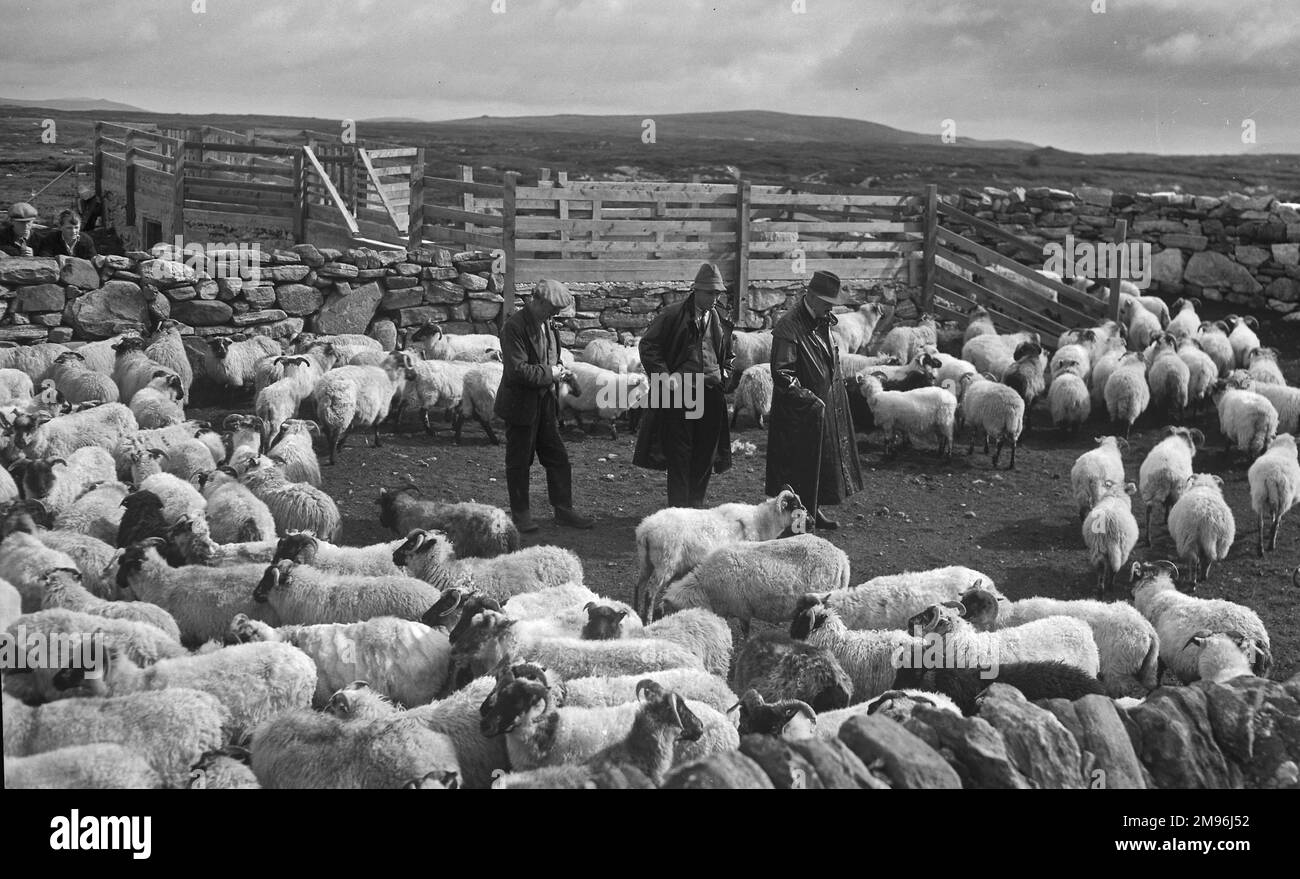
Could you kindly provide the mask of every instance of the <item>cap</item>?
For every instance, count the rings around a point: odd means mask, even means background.
[[[832,272],[819,270],[815,272],[807,288],[807,293],[832,304],[846,304],[850,302],[847,292],[842,290],[840,278]]]
[[[703,263],[698,271],[693,283],[693,290],[699,290],[721,292],[726,292],[726,284],[718,267],[712,263]]]
[[[543,279],[535,283],[532,290],[532,295],[537,298],[550,304],[558,309],[563,310],[569,308],[574,304],[572,295],[564,284],[558,281],[550,279]]]
[[[9,216],[10,220],[35,220],[38,216],[38,212],[31,204],[24,202],[16,202],[11,205],[9,211]]]

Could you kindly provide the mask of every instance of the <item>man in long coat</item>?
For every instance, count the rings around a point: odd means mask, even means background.
[[[573,304],[572,296],[561,282],[543,279],[534,286],[530,300],[506,320],[500,333],[503,373],[493,412],[506,422],[506,479],[512,516],[519,532],[526,533],[538,530],[530,515],[529,489],[531,464],[536,456],[546,470],[548,494],[558,524],[579,528],[592,528],[592,520],[573,511],[571,467],[558,426],[558,385],[570,372],[560,361],[560,339],[549,319]]]
[[[838,524],[824,513],[823,506],[836,505],[864,487],[835,337],[829,327],[836,322],[831,306],[849,302],[842,292],[839,277],[829,272],[817,271],[800,303],[789,310],[774,327],[771,361],[774,388],[769,423],[765,492],[772,497],[788,482],[808,508],[818,529],[834,529]]]
[[[717,296],[727,289],[718,267],[708,262],[700,267],[688,298],[663,309],[644,334],[638,349],[651,387],[651,396],[640,424],[633,462],[637,466],[667,471],[667,498],[669,507],[703,507],[711,474],[725,472],[731,465],[730,437],[724,388],[730,378],[735,357],[731,347],[732,324],[723,318],[714,306]],[[659,393],[669,375],[679,376],[678,389],[671,395]]]

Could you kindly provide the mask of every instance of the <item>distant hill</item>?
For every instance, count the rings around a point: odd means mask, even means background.
[[[28,100],[0,97],[0,105],[45,108],[64,111],[125,112],[143,113],[147,111],[135,106],[107,100],[81,97]]]
[[[836,117],[800,115],[757,110],[715,112],[624,115],[588,115],[568,114],[548,116],[482,117],[429,122],[431,128],[552,132],[592,136],[626,137],[629,131],[639,131],[645,118],[654,118],[657,141],[674,136],[709,139],[791,143],[807,142],[913,145],[941,145],[941,136],[915,133],[868,121]],[[1011,140],[980,140],[958,137],[958,145],[988,148],[1030,150],[1039,148],[1034,144]]]

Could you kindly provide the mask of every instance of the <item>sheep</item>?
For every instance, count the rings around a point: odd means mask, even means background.
[[[1168,527],[1180,556],[1186,559],[1191,567],[1191,582],[1193,590],[1200,580],[1208,578],[1213,562],[1226,559],[1235,538],[1235,522],[1233,515],[1222,494],[1223,479],[1213,474],[1196,474],[1188,478],[1184,491],[1168,514]]]
[[[892,366],[880,366],[859,370],[853,374],[855,383],[858,376],[874,375],[879,379],[884,390],[902,391],[935,386],[938,372],[943,363],[936,352],[932,353],[932,349],[918,351],[917,355],[904,365]]]
[[[316,664],[317,676],[314,704],[323,708],[333,693],[362,678],[384,696],[408,706],[424,705],[443,692],[449,667],[450,645],[446,632],[416,622],[383,615],[351,624],[290,625],[274,628],[240,613],[232,618],[228,635],[239,642],[277,641],[290,644],[306,653]]]
[[[424,581],[400,575],[374,576],[334,574],[296,563],[289,559],[281,559],[268,566],[253,592],[253,601],[268,604],[283,624],[292,625],[359,622],[374,616],[392,616],[418,621],[439,599],[440,591]]]
[[[1272,663],[1271,643],[1267,632],[1257,613],[1244,606],[1224,599],[1205,599],[1179,592],[1175,584],[1178,568],[1167,560],[1151,563],[1134,562],[1131,569],[1133,604],[1143,616],[1153,624],[1159,637],[1162,667],[1172,670],[1185,685],[1199,679],[1198,657],[1186,649],[1191,637],[1201,630],[1239,632],[1252,639],[1259,649],[1251,666],[1257,676],[1266,676]]]
[[[1270,348],[1257,348],[1247,353],[1245,360],[1248,371],[1256,385],[1270,384],[1283,386],[1287,384],[1279,366],[1277,352]]]
[[[18,590],[6,579],[0,577],[0,629],[7,629],[22,613],[22,597]]]
[[[892,687],[896,673],[896,657],[911,651],[919,640],[904,631],[849,630],[836,611],[815,600],[802,606],[797,615],[793,615],[790,632],[792,638],[829,651],[840,663],[852,682],[853,700],[860,702],[878,695]]]
[[[640,705],[626,738],[608,746],[587,760],[585,765],[595,772],[617,768],[629,767],[638,771],[657,786],[661,784],[674,759],[677,748],[681,747],[684,753],[689,753],[690,743],[697,742],[706,732],[706,725],[690,708],[686,699],[676,692],[666,692],[658,682],[648,678],[637,683],[636,694]]]
[[[389,555],[394,565],[405,568],[408,574],[443,588],[456,585],[466,590],[476,590],[501,602],[514,595],[569,583],[582,584],[584,574],[580,559],[570,550],[552,546],[534,546],[490,558],[455,558],[453,547],[443,534],[426,529],[416,529]]]
[[[1073,701],[1091,695],[1106,695],[1106,688],[1097,678],[1068,663],[1057,660],[1006,663],[999,666],[994,673],[987,669],[953,668],[941,668],[933,671],[935,694],[945,696],[962,715],[969,717],[979,715],[979,697],[991,686],[996,683],[1014,687],[1029,701],[1036,702],[1045,699],[1062,699]],[[900,672],[900,679],[911,685],[919,682],[906,672]],[[823,718],[818,717],[818,729],[820,734]]]
[[[126,619],[105,617],[64,608],[52,608],[23,615],[8,627],[7,634],[21,644],[23,640],[42,639],[47,644],[58,638],[71,644],[66,655],[96,656],[101,649],[116,649],[123,652],[139,665],[148,666],[162,659],[188,655],[181,643],[167,633],[153,625]],[[43,679],[37,689],[47,684]]]
[[[69,351],[62,354],[56,359],[53,374],[57,388],[67,401],[74,404],[93,402],[111,403],[119,401],[120,395],[116,384],[109,376],[88,368],[83,355],[75,351]]]
[[[179,379],[175,372],[150,358],[146,352],[144,340],[138,337],[125,337],[113,346],[116,353],[112,376],[118,388],[120,402],[129,405],[140,390],[148,385],[161,373],[167,377],[175,376]]]
[[[207,446],[196,438],[176,442],[169,450],[154,448],[135,448],[130,452],[131,468],[131,481],[138,485],[150,476],[159,473],[168,473],[188,483],[197,475],[204,475],[217,468]]]
[[[5,757],[3,763],[5,788],[10,789],[157,789],[163,786],[163,780],[142,755],[122,745],[110,742],[66,747],[26,757]]]
[[[264,572],[266,565],[254,563],[217,568],[195,565],[172,568],[160,554],[161,540],[152,539],[127,547],[118,561],[116,584],[124,597],[151,602],[169,611],[179,626],[183,644],[194,645],[223,637],[233,616],[239,612],[272,625],[279,625],[279,618],[272,607],[256,600],[252,594]]]
[[[606,640],[587,640],[564,638],[531,637],[517,627],[519,622],[498,611],[486,610],[476,615],[452,648],[452,686],[495,669],[503,658],[529,659],[551,669],[562,679],[601,675],[612,676],[678,668],[704,669],[698,656],[678,644],[650,638],[637,638]]]
[[[269,564],[273,559],[277,545],[273,532],[270,539],[220,544],[212,539],[206,516],[191,517],[183,516],[167,532],[167,549],[163,556],[173,565],[199,565],[217,567],[254,563]]]
[[[1225,443],[1224,456],[1225,466],[1229,463],[1233,446],[1240,448],[1252,462],[1262,453],[1278,432],[1279,420],[1278,411],[1268,399],[1260,394],[1245,388],[1253,386],[1252,381],[1244,371],[1234,371],[1228,378],[1217,383],[1213,394]]]
[[[197,440],[209,450],[209,455],[214,464],[221,462],[227,457],[227,450],[221,437],[209,429],[206,423],[188,421],[182,424],[159,428],[131,431],[111,449],[117,464],[119,478],[134,479],[132,472],[133,460],[139,453],[155,449],[168,454],[174,449],[187,444],[192,440]],[[171,470],[180,468],[163,468],[158,470]],[[159,471],[151,469],[146,474]]]
[[[1104,352],[1094,359],[1089,384],[1092,406],[1096,411],[1105,408],[1105,386],[1110,376],[1118,366],[1125,352],[1125,348],[1121,347]]]
[[[223,790],[238,789],[260,789],[258,782],[247,762],[250,756],[245,748],[234,746],[229,746],[206,754],[192,767],[189,789]]]
[[[1145,364],[1140,353],[1131,352],[1122,356],[1114,370],[1106,380],[1104,395],[1107,411],[1112,421],[1118,426],[1123,425],[1123,437],[1128,440],[1133,425],[1149,405],[1151,396],[1145,373]]]
[[[1246,368],[1249,364],[1249,355],[1255,350],[1260,348],[1260,341],[1257,332],[1259,328],[1258,321],[1250,315],[1243,318],[1230,314],[1224,319],[1228,329],[1228,340],[1234,355],[1234,363],[1237,368]]]
[[[279,356],[283,354],[280,344],[269,337],[258,335],[247,337],[237,335],[230,337],[215,336],[208,339],[209,350],[205,352],[203,361],[204,373],[212,382],[227,389],[228,400],[238,390],[255,386],[257,363],[261,358]]]
[[[1091,413],[1091,398],[1084,380],[1070,372],[1063,372],[1054,379],[1048,392],[1048,405],[1054,427],[1065,432],[1077,432],[1088,419]]]
[[[876,424],[884,431],[886,452],[892,451],[896,434],[903,433],[909,442],[922,438],[932,439],[937,443],[939,454],[951,457],[954,424],[957,402],[956,395],[942,388],[919,388],[907,391],[884,391],[880,379],[873,375],[858,375],[859,389],[872,412]]]
[[[937,329],[934,317],[924,313],[915,327],[899,326],[892,328],[879,345],[878,354],[897,356],[901,363],[909,363],[923,347],[937,345]],[[859,349],[846,346],[846,350],[854,353]],[[860,345],[865,345],[870,338],[869,333]],[[856,341],[851,336],[846,341]],[[968,359],[965,354],[963,350],[963,359]],[[863,306],[869,308],[873,306]]]
[[[1113,587],[1115,576],[1127,561],[1137,543],[1139,534],[1137,522],[1131,511],[1131,497],[1138,489],[1133,483],[1116,483],[1107,479],[1101,486],[1102,496],[1085,517],[1082,524],[1083,541],[1088,550],[1090,564],[1098,573],[1097,588],[1102,597]]]
[[[688,608],[646,625],[635,637],[658,639],[683,646],[700,659],[707,671],[725,678],[730,670],[733,642],[731,630],[722,618],[706,610],[698,608]]]
[[[869,355],[851,354],[841,351],[838,360],[841,373],[847,377],[851,377],[871,368],[888,367],[899,367],[901,363],[896,356],[884,355]],[[737,381],[740,375],[734,374]]]
[[[460,408],[464,393],[464,381],[467,374],[476,366],[476,362],[466,361],[423,360],[414,363],[415,378],[405,384],[398,406],[395,422],[399,422],[407,406],[414,405],[420,410],[424,427],[430,434],[434,433],[430,419],[430,412],[435,409],[444,409],[449,417]]]
[[[106,699],[66,699],[32,708],[4,692],[3,697],[4,753],[6,757],[27,757],[64,748],[92,744],[120,744],[143,756],[168,788],[185,788],[190,778],[191,766],[209,751],[219,748],[224,742],[223,729],[229,714],[216,698],[205,692],[176,688],[154,692],[143,692]]]
[[[573,376],[570,384],[576,386],[576,393],[561,392],[559,399],[559,411],[562,417],[566,411],[572,411],[579,427],[583,429],[582,414],[594,414],[598,420],[609,422],[610,439],[617,439],[617,431],[614,421],[619,415],[642,406],[650,392],[649,378],[640,373],[615,373],[590,364],[576,363],[572,368]]]
[[[1013,355],[1015,363],[1002,374],[1002,382],[1017,392],[1025,402],[1026,413],[1031,411],[1035,400],[1044,393],[1046,386],[1046,373],[1047,359],[1040,344],[1026,343],[1017,347]],[[1024,426],[1028,431],[1028,420]]]
[[[986,375],[970,374],[962,377],[961,407],[962,419],[972,429],[968,454],[973,454],[977,432],[984,434],[984,452],[988,453],[990,439],[996,438],[997,444],[992,459],[992,466],[996,469],[1004,444],[1010,439],[1011,453],[1008,469],[1014,469],[1016,449],[1025,421],[1026,412],[1023,398],[1013,389],[995,381]]]
[[[66,458],[56,458],[30,461],[24,472],[22,480],[25,496],[29,499],[42,501],[48,512],[56,516],[70,507],[78,498],[95,485],[115,480],[116,469],[112,454],[97,446],[79,448]]]
[[[397,789],[433,773],[449,778],[460,773],[457,750],[451,738],[403,718],[347,722],[330,715],[306,711],[292,711],[270,719],[253,731],[251,746],[251,767],[261,787],[272,789]]]
[[[409,352],[393,352],[386,357],[381,366],[353,366],[337,367],[325,373],[313,392],[317,413],[316,421],[320,424],[330,451],[330,463],[335,464],[337,451],[348,431],[355,427],[371,427],[374,447],[380,447],[379,425],[388,417],[392,400],[401,395],[407,382],[417,378]]]
[[[296,563],[310,565],[318,570],[341,574],[357,574],[365,576],[399,576],[403,574],[401,567],[394,562],[394,553],[405,543],[400,540],[387,542],[365,547],[342,547],[320,540],[309,532],[288,532],[278,541],[272,560],[290,559]]]
[[[858,353],[864,351],[870,342],[887,308],[878,302],[860,304],[856,309],[836,315],[837,322],[830,328],[841,350],[848,353]],[[916,327],[892,329],[881,346],[881,353],[891,353],[889,349],[898,347],[899,340],[895,333],[905,329],[905,334],[917,340],[916,345],[936,343],[935,326],[932,318],[923,317],[920,325]],[[755,360],[750,363],[764,362],[770,358],[771,332],[767,331],[767,357],[762,361]],[[899,359],[904,362],[911,359],[910,353],[905,357],[900,355]],[[894,337],[894,342],[890,344],[890,337]]]
[[[476,364],[466,372],[463,382],[463,395],[454,417],[455,443],[460,444],[463,426],[466,420],[473,419],[482,427],[490,443],[494,445],[500,444],[491,425],[498,389],[502,383],[503,365],[497,362],[484,362]]]
[[[119,601],[105,600],[94,595],[83,587],[80,571],[75,569],[55,568],[45,573],[41,580],[43,591],[41,599],[41,609],[62,608],[105,618],[129,620],[154,626],[176,641],[181,641],[179,628],[173,616],[162,608],[147,602]]]
[[[849,583],[849,563],[846,553],[824,539],[813,535],[797,535],[789,538],[724,546],[712,552],[688,574],[671,585],[664,595],[664,606],[670,612],[699,606],[722,616],[738,618],[743,632],[748,635],[753,618],[776,624],[788,620],[802,594],[818,589],[844,589]]]
[[[491,358],[493,354],[500,356],[500,342],[498,336],[485,334],[445,334],[438,324],[429,323],[416,330],[410,339],[425,360],[456,360],[480,362]]]
[[[1268,400],[1274,407],[1278,415],[1278,431],[1294,434],[1300,433],[1300,388],[1280,384],[1264,383],[1256,383],[1253,379],[1239,377],[1238,382],[1244,390],[1253,391]]]
[[[1268,550],[1276,550],[1277,535],[1282,518],[1300,497],[1300,463],[1297,459],[1297,446],[1294,436],[1287,432],[1276,436],[1265,453],[1252,464],[1248,472],[1252,509],[1259,516],[1260,528],[1258,555],[1264,557],[1267,532]]]
[[[0,465],[0,503],[5,503],[13,500],[19,497],[20,493],[17,485],[8,470]]]
[[[988,669],[1013,663],[1061,661],[1078,669],[1095,679],[1100,667],[1099,651],[1089,624],[1080,619],[1066,616],[1047,616],[1018,625],[980,633],[966,618],[967,610],[959,601],[929,608],[910,619],[908,629],[925,635],[933,635],[942,640],[944,658],[955,657],[962,667]],[[986,605],[993,599],[981,596],[980,603]]]
[[[219,544],[251,542],[271,540],[276,536],[276,523],[268,506],[243,485],[228,467],[211,473],[204,481],[202,490],[206,503],[205,518],[212,540]]]
[[[313,447],[311,433],[318,433],[318,427],[314,422],[297,419],[287,419],[282,424],[268,447],[267,456],[282,464],[285,477],[291,482],[307,484],[319,488],[322,482],[318,459]]]
[[[138,425],[129,408],[121,403],[107,403],[89,409],[56,417],[37,425],[37,420],[29,416],[20,416],[12,421],[15,443],[30,459],[67,457],[81,447],[98,446],[111,452],[117,449],[124,439],[137,431]]]
[[[747,639],[736,655],[734,681],[737,690],[745,691],[755,689],[765,698],[773,700],[794,699],[809,703],[817,712],[846,707],[852,698],[854,684],[833,654],[824,647],[818,647],[793,639],[787,633],[771,631],[759,633]]]
[[[429,500],[413,497],[421,490],[410,482],[402,488],[395,490],[381,488],[376,502],[380,507],[379,524],[404,537],[417,529],[437,530],[445,534],[452,543],[459,559],[475,557],[488,558],[518,550],[520,546],[519,533],[509,515],[500,508],[474,502],[456,503]]]
[[[140,336],[139,330],[129,328],[127,331],[103,340],[92,341],[79,346],[74,351],[84,359],[86,368],[107,376],[112,375],[117,355],[116,345],[125,338]]]
[[[282,536],[292,530],[308,531],[325,540],[334,542],[342,531],[342,517],[332,497],[321,489],[303,482],[291,482],[273,461],[260,456],[240,479],[241,483],[256,497],[267,505],[275,522],[277,533]]]
[[[1218,375],[1218,367],[1214,360],[1204,351],[1196,338],[1188,337],[1179,342],[1177,351],[1178,355],[1188,367],[1187,398],[1194,414],[1198,414],[1205,400],[1209,397]]]
[[[766,428],[768,417],[770,413],[773,390],[773,381],[770,363],[760,363],[747,368],[741,376],[736,388],[731,427],[735,428],[741,411],[747,409],[754,417],[759,428]]]
[[[183,423],[186,419],[183,405],[184,391],[181,378],[168,370],[156,370],[149,382],[138,390],[130,400],[130,408],[138,423],[142,429],[159,428]]]
[[[1086,383],[1089,379],[1091,374],[1092,358],[1091,349],[1082,343],[1061,344],[1050,359],[1048,373],[1049,384],[1062,372],[1068,372],[1075,375]],[[1090,341],[1094,336],[1094,330],[1084,330],[1085,338]]]
[[[0,372],[0,405],[21,407],[30,403],[34,395],[34,386],[31,378],[25,373],[15,369],[2,368]]]
[[[733,377],[736,382],[748,368],[760,364],[769,363],[772,343],[772,332],[771,329],[751,332],[733,332],[731,339],[735,358],[733,362]]]
[[[53,364],[57,357],[70,349],[61,344],[43,342],[31,345],[19,345],[8,343],[0,347],[0,368],[16,369],[29,375],[35,384],[50,377]]]
[[[1182,420],[1190,395],[1190,369],[1177,350],[1177,341],[1173,335],[1165,333],[1156,337],[1145,355],[1148,359],[1147,380],[1153,406],[1165,410],[1174,420]]]
[[[1120,283],[1121,299],[1121,317],[1125,316],[1131,308],[1139,307],[1149,312],[1157,318],[1159,325],[1162,330],[1167,327],[1170,321],[1170,308],[1160,297],[1152,295],[1142,295],[1141,290],[1134,282],[1122,279]]]
[[[257,391],[253,411],[266,424],[268,441],[275,436],[284,422],[296,415],[303,401],[310,396],[316,382],[324,375],[315,368],[314,361],[304,356],[282,357],[273,359],[283,365],[285,376]]]
[[[169,526],[175,524],[181,517],[202,515],[206,507],[206,500],[194,485],[170,473],[158,473],[147,477],[138,486],[139,491],[151,492],[159,497],[163,505],[163,519]]]
[[[941,363],[934,376],[934,384],[941,385],[950,380],[960,388],[963,376],[977,372],[974,365],[962,359],[941,352],[931,355]]]
[[[974,588],[979,588],[1006,602],[991,579],[979,571],[962,566],[948,566],[934,569],[879,576],[852,587],[831,591],[818,590],[819,594],[802,596],[796,606],[794,613],[799,613],[813,603],[822,604],[836,611],[848,629],[902,629],[913,615],[929,606],[947,601],[960,600]]]
[[[576,361],[590,364],[612,372],[644,372],[644,368],[640,360],[639,352],[636,347],[629,347],[607,339],[592,339],[576,356]],[[771,334],[768,330],[767,334],[769,354]]]
[[[54,524],[58,530],[87,535],[114,546],[124,512],[123,502],[129,491],[128,486],[118,482],[111,482],[94,487],[75,500],[72,505],[57,517]]]
[[[533,592],[511,596],[508,601],[509,615],[520,620],[540,619],[551,616],[569,608],[600,600],[600,597],[579,583],[569,582]]]
[[[181,397],[188,397],[193,383],[193,370],[186,352],[180,331],[181,324],[175,320],[167,319],[160,322],[145,351],[149,357],[175,373],[181,380]]]
[[[977,306],[968,314],[968,322],[963,334],[963,346],[972,339],[981,335],[997,335],[997,330],[988,311],[982,306]]]
[[[74,559],[82,578],[82,584],[92,595],[110,600],[116,597],[116,589],[110,578],[105,578],[104,573],[112,563],[117,551],[114,546],[91,536],[68,531],[43,529],[34,532],[46,546],[65,553]]]
[[[1225,683],[1238,677],[1254,675],[1253,667],[1259,649],[1254,641],[1238,632],[1211,632],[1207,630],[1201,630],[1190,637],[1184,649],[1193,645],[1200,648],[1197,660],[1198,679],[1219,683]]]
[[[1135,298],[1126,298],[1121,301],[1120,317],[1126,322],[1127,336],[1130,344],[1140,351],[1145,349],[1157,335],[1161,334],[1163,327],[1162,320]]]
[[[160,497],[151,491],[138,491],[125,496],[120,505],[125,509],[117,531],[114,543],[119,548],[150,538],[165,539],[172,524],[165,519],[163,513],[163,503]]]
[[[48,571],[61,568],[76,570],[76,565],[73,559],[65,553],[47,547],[35,534],[22,531],[16,531],[6,535],[0,543],[0,573],[21,595],[23,613],[31,613],[40,609],[43,589],[41,579]]]
[[[1217,366],[1218,377],[1225,377],[1236,366],[1236,357],[1233,346],[1229,339],[1227,323],[1221,321],[1217,322],[1203,321],[1195,337],[1199,345]]]
[[[1178,342],[1196,335],[1200,328],[1202,322],[1195,309],[1200,305],[1200,301],[1194,298],[1180,299],[1174,302],[1170,310],[1173,315],[1165,327],[1165,332],[1170,335]]]
[[[1039,344],[1038,334],[1019,333],[1008,335],[983,335],[974,337],[964,344],[961,353],[961,359],[970,362],[980,374],[987,372],[997,376],[1003,375],[1015,362],[1014,352],[1022,344],[1030,343]]]
[[[1151,516],[1155,505],[1158,501],[1163,507],[1167,526],[1170,510],[1181,495],[1193,470],[1192,460],[1198,448],[1204,441],[1204,434],[1198,429],[1177,428],[1169,427],[1162,432],[1163,439],[1148,453],[1139,470],[1139,482],[1142,498],[1146,508],[1146,545],[1152,545],[1151,528]]]
[[[632,675],[587,677],[564,681],[548,669],[531,662],[522,662],[498,672],[498,686],[506,674],[519,678],[531,678],[545,683],[558,707],[606,707],[636,701],[636,684],[648,679],[688,699],[704,703],[725,714],[736,701],[736,697],[723,678],[709,672],[696,669],[673,669]]]

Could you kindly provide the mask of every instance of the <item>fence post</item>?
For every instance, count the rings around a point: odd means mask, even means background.
[[[469,212],[475,211],[475,196],[470,192],[464,192],[462,195],[462,210]],[[460,170],[462,182],[474,182],[473,168],[469,165],[461,165]],[[471,224],[467,222],[463,224],[465,231],[470,232],[476,231],[475,227]],[[469,249],[469,245],[465,244],[466,249]]]
[[[173,242],[177,236],[183,239],[185,234],[184,217],[185,176],[186,160],[184,141],[177,141],[173,166],[173,199],[172,234]]]
[[[751,193],[751,182],[744,179],[737,179],[736,225],[736,291],[730,308],[732,321],[739,325],[743,308],[742,303],[747,300],[749,280],[750,203]]]
[[[134,150],[134,138],[135,130],[128,128],[123,141],[124,145],[125,179],[125,215],[126,225],[131,226],[136,225],[135,196],[135,188],[136,174]]]
[[[421,246],[424,217],[424,188],[425,152],[423,147],[417,149],[412,161],[409,183],[408,232],[408,250],[414,250]]]
[[[308,198],[305,168],[303,158],[303,152],[301,148],[294,153],[293,160],[293,175],[295,191],[294,227],[293,232],[296,245],[306,243],[306,227],[308,204]]]
[[[103,195],[102,183],[103,165],[102,122],[96,121],[94,128],[95,135],[94,144],[94,175],[95,193],[97,197],[102,199]]]
[[[515,248],[516,226],[516,190],[518,174],[513,172],[504,174],[502,208],[503,225],[502,232],[502,248],[504,252],[504,260],[503,303],[498,324],[499,329],[515,308]]]
[[[1110,295],[1108,309],[1108,316],[1110,320],[1118,322],[1120,310],[1121,288],[1121,279],[1118,265],[1111,267],[1113,272],[1110,284]],[[1113,242],[1123,247],[1126,241],[1127,233],[1127,220],[1118,218],[1114,230]]]
[[[938,215],[937,184],[929,184],[926,188],[926,196],[924,220],[925,225],[922,274],[923,278],[921,312],[932,312],[934,296],[934,270],[937,239]]]

